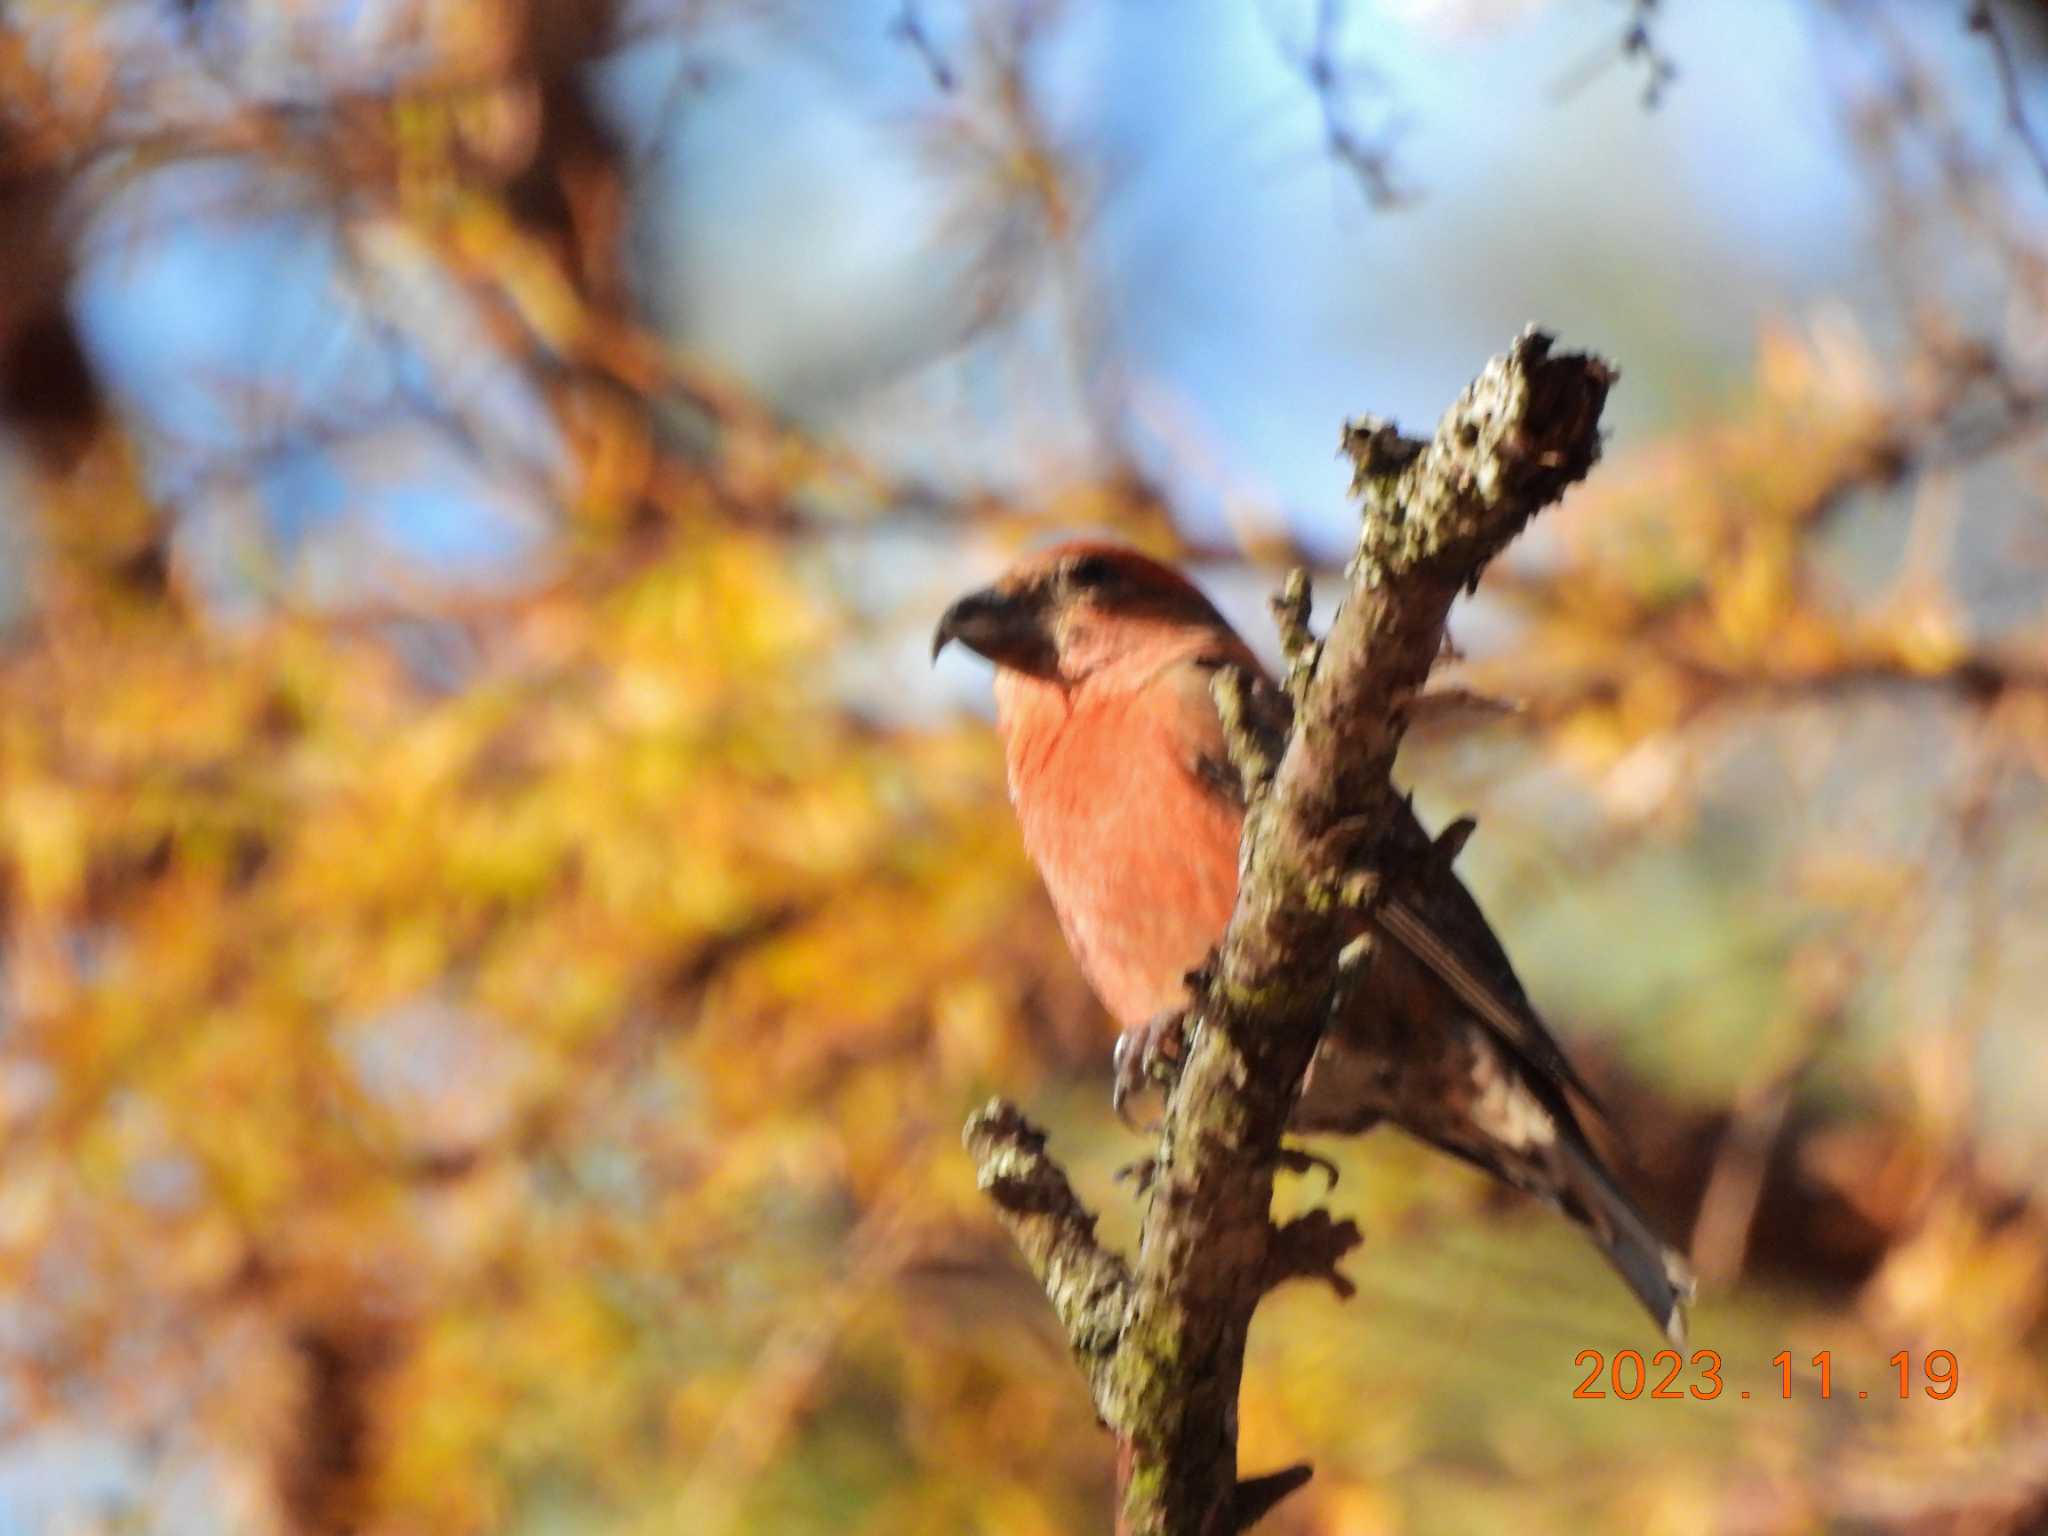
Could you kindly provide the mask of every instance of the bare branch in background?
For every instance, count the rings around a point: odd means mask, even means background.
[[[2021,144],[2044,182],[2048,182],[2048,146],[2044,144],[2026,113],[2017,66],[2010,39],[1996,15],[1990,0],[1971,0],[1965,19],[1967,29],[1983,36],[1991,52],[1998,76],[2004,110],[2009,127]]]
[[[1284,60],[1309,89],[1319,108],[1326,152],[1357,181],[1370,207],[1385,211],[1414,201],[1415,193],[1399,185],[1393,171],[1393,146],[1401,124],[1392,115],[1373,132],[1360,128],[1356,122],[1360,89],[1385,93],[1384,83],[1366,66],[1343,59],[1339,43],[1347,18],[1344,0],[1316,0],[1310,44],[1298,55],[1276,36],[1275,45]]]
[[[1643,95],[1644,108],[1653,109],[1660,105],[1666,88],[1676,79],[1678,72],[1675,59],[1657,44],[1652,28],[1660,0],[1626,0],[1630,15],[1617,43],[1602,44],[1581,62],[1569,68],[1553,89],[1553,98],[1562,101],[1579,93],[1615,63],[1640,62],[1646,73]]]
[[[952,93],[958,80],[952,65],[939,48],[924,19],[922,10],[915,0],[902,0],[901,6],[889,25],[889,35],[902,43],[914,53],[927,70],[935,87],[943,93]]]
[[[1652,20],[1660,0],[1630,0],[1631,18],[1622,36],[1621,51],[1624,59],[1641,63],[1646,72],[1643,101],[1645,107],[1653,109],[1660,104],[1664,90],[1677,76],[1677,67],[1672,57],[1657,45],[1652,30]]]

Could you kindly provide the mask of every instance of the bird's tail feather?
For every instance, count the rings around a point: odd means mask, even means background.
[[[1686,1308],[1694,1296],[1695,1280],[1685,1259],[1658,1238],[1647,1222],[1587,1149],[1560,1141],[1563,1182],[1584,1213],[1587,1226],[1607,1258],[1676,1347],[1686,1343]]]

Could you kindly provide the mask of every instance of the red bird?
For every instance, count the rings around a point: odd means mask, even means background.
[[[1244,795],[1210,686],[1217,669],[1234,664],[1251,677],[1255,709],[1283,730],[1289,703],[1213,605],[1176,571],[1119,545],[1078,541],[1038,553],[950,607],[936,629],[933,655],[955,639],[996,664],[995,693],[1010,792],[1028,852],[1040,873],[1081,971],[1124,1031],[1118,1046],[1118,1108],[1189,1003],[1187,979],[1223,937],[1235,902]],[[1297,1132],[1361,1132],[1385,1121],[1546,1201],[1583,1226],[1671,1339],[1682,1343],[1692,1278],[1606,1171],[1571,1105],[1593,1099],[1532,1007],[1478,906],[1450,869],[1448,856],[1422,862],[1432,870],[1374,910],[1383,941],[1326,1032],[1291,1123]],[[1397,837],[1424,839],[1407,811]]]

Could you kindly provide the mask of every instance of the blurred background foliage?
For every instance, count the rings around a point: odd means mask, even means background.
[[[1355,1302],[1285,1291],[1262,1311],[1243,1406],[1247,1465],[1314,1459],[1317,1480],[1269,1522],[1276,1532],[2032,1532],[2048,1522],[2048,1063],[2040,1042],[2048,980],[2048,451],[2048,9],[2030,0],[461,0],[11,0],[0,39],[0,1532],[1068,1532],[1107,1528],[1111,1458],[1049,1317],[972,1190],[958,1125],[993,1090],[1026,1100],[1120,1240],[1134,1222],[1114,1169],[1141,1150],[1107,1115],[1108,1038],[1015,843],[978,671],[922,652],[943,601],[1051,530],[1109,529],[1186,560],[1269,651],[1260,598],[1290,560],[1334,572],[1352,528],[1334,452],[1340,420],[1368,409],[1421,428],[1531,318],[1621,364],[1607,463],[1454,617],[1460,678],[1517,710],[1431,728],[1405,765],[1431,815],[1478,815],[1466,868],[1537,995],[1616,1106],[1645,1191],[1707,1278],[1694,1339],[1724,1360],[1717,1401],[1573,1400],[1579,1351],[1654,1348],[1619,1287],[1563,1225],[1388,1137],[1344,1148],[1336,1205],[1366,1227]],[[1925,1354],[1957,1360],[1960,1390],[1930,1398]]]

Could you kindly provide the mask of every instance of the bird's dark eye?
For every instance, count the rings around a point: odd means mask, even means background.
[[[1087,555],[1077,560],[1068,568],[1067,577],[1070,586],[1085,590],[1097,590],[1111,585],[1118,579],[1119,571],[1115,562],[1104,555]]]

